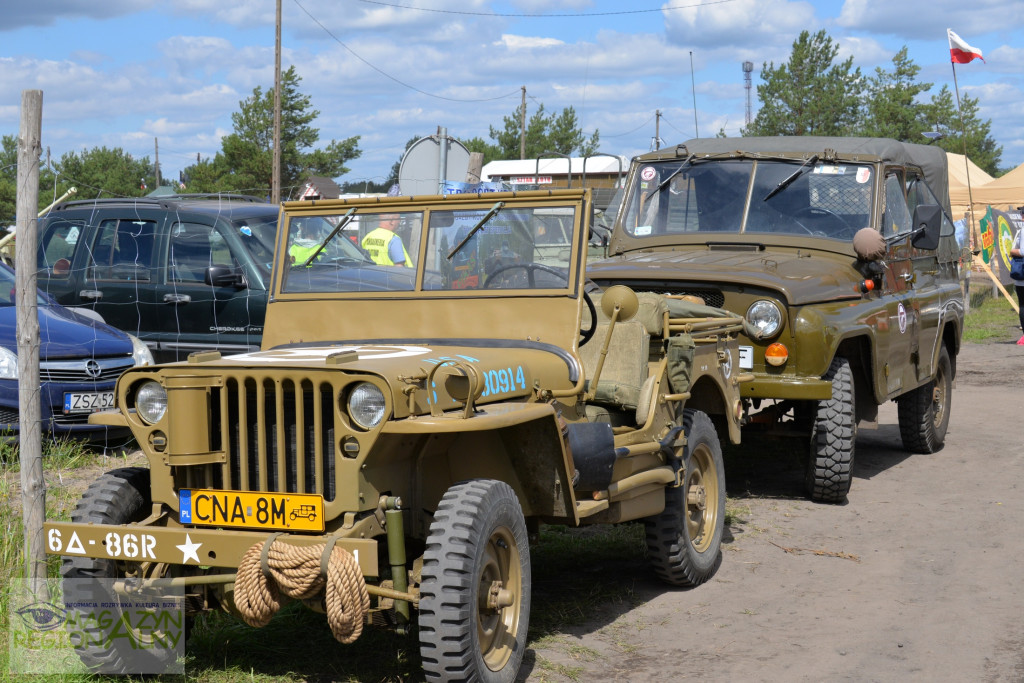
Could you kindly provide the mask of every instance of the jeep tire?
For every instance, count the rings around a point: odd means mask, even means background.
[[[672,585],[690,587],[703,583],[714,574],[721,562],[721,542],[724,530],[726,494],[724,468],[721,446],[712,421],[705,413],[695,410],[684,410],[683,421],[686,444],[683,453],[683,481],[681,486],[665,488],[665,509],[660,513],[645,519],[645,535],[649,558],[656,575],[662,580]]]
[[[949,421],[952,395],[952,368],[948,351],[944,344],[940,350],[935,376],[932,381],[902,396],[897,400],[899,425],[902,443],[906,450],[915,453],[933,453],[942,448]]]
[[[419,607],[419,635],[422,665],[428,681],[475,681],[513,683],[525,651],[530,609],[532,579],[527,530],[520,504],[512,488],[506,483],[494,480],[472,480],[452,485],[440,501],[429,530],[424,556]]]
[[[150,512],[150,472],[143,468],[121,468],[103,474],[89,486],[71,514],[72,522],[114,526],[142,521]],[[106,639],[98,626],[74,626],[88,634],[77,649],[80,660],[91,670],[107,674],[128,674],[142,671],[157,672],[175,662],[176,650],[167,647],[133,648],[130,638]],[[71,604],[78,603],[93,604],[118,599],[112,587],[105,585],[106,581],[130,576],[138,578],[159,578],[145,570],[156,566],[124,561],[64,556],[61,571],[64,580],[64,602]],[[136,633],[144,644],[151,634]],[[144,668],[139,664],[144,659]]]
[[[807,492],[811,499],[818,502],[836,503],[843,502],[850,488],[854,456],[856,433],[855,398],[852,372],[848,359],[835,357],[823,378],[832,384],[832,399],[816,401],[810,437],[810,450],[805,481]]]

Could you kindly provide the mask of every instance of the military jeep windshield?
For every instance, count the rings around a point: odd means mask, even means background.
[[[289,265],[282,286],[282,293],[385,292],[542,289],[565,289],[568,285],[573,238],[577,217],[574,207],[540,207],[506,206],[500,201],[487,208],[460,210],[406,211],[382,213],[361,207],[348,213],[299,217],[290,220],[288,240]],[[357,230],[344,230],[355,221]]]
[[[626,235],[640,239],[663,236],[679,237],[691,233],[701,238],[710,234],[770,233],[821,237],[849,241],[858,229],[870,224],[874,187],[872,166],[860,164],[825,162],[813,156],[805,160],[754,159],[728,160],[689,159],[647,163],[636,167],[632,195],[629,199],[622,225]]]

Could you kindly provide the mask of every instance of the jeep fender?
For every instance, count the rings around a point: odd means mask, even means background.
[[[556,405],[544,403],[495,403],[480,407],[471,418],[463,418],[460,413],[448,413],[441,417],[425,416],[389,422],[382,430],[381,441],[393,437],[419,437],[415,451],[416,490],[408,492],[418,500],[408,502],[421,509],[433,510],[447,489],[456,482],[478,478],[506,481],[516,493],[526,517],[575,526],[578,522],[572,483],[573,468],[565,431]]]

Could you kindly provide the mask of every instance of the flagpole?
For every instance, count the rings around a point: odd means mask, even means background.
[[[953,73],[961,131],[963,152],[964,156],[969,200],[969,214],[971,229],[971,240],[973,244],[980,245],[980,234],[976,239],[975,232],[976,227],[974,219],[975,215],[970,181],[969,162],[967,155],[966,134],[962,112],[955,67],[955,62],[951,59],[951,65]],[[1012,308],[1019,313],[1018,304],[1009,293],[996,276],[989,265],[981,258],[981,264],[989,277],[1002,294],[1009,302]]]
[[[953,75],[958,111],[958,115],[960,122],[963,153],[965,161],[965,168],[967,183],[969,202],[968,210],[969,214],[969,223],[971,227],[971,239],[972,245],[978,243],[976,239],[976,231],[975,216],[972,191],[970,177],[970,165],[967,153],[966,136],[965,126],[962,113],[961,104],[955,67],[955,63],[951,58],[951,64]]]

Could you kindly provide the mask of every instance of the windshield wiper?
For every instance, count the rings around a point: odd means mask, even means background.
[[[309,258],[302,266],[308,267],[326,247],[331,240],[350,222],[356,212],[356,208],[352,208],[345,214],[334,229],[324,240],[312,254]]]
[[[762,201],[766,201],[780,192],[785,189],[817,162],[820,157],[816,154],[807,160],[795,171],[781,182],[774,188],[766,194]]]
[[[691,162],[695,154],[690,154],[676,170],[659,183],[657,187],[653,189],[644,197],[644,201],[646,201],[655,194],[659,193],[673,178],[684,170]]]
[[[451,250],[447,256],[447,260],[451,260],[480,229],[504,207],[505,202],[497,202],[494,205],[455,247]]]

